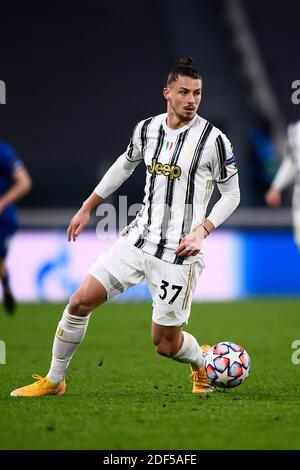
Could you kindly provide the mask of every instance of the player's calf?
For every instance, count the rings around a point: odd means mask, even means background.
[[[166,341],[161,341],[160,343],[156,345],[156,350],[159,355],[166,357],[171,358],[175,355],[178,350],[178,345],[179,344]]]
[[[107,293],[103,285],[91,275],[88,275],[83,282],[77,291],[72,295],[70,299],[68,313],[71,315],[80,316],[84,317],[89,315],[94,309],[103,303],[107,301]]]
[[[152,339],[153,343],[156,347],[157,353],[163,356],[170,358],[174,356],[181,347],[182,339],[181,327],[175,326],[167,326],[159,325],[153,322],[152,325]]]

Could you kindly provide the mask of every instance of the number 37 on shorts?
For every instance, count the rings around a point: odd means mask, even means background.
[[[178,266],[170,264],[166,267],[166,263],[164,263],[165,269],[164,277],[158,278],[155,287],[152,282],[148,282],[148,286],[152,292],[153,302],[153,321],[161,325],[170,326],[179,326],[187,322],[190,314],[191,303],[192,299],[202,267],[199,261],[188,265],[184,265]]]

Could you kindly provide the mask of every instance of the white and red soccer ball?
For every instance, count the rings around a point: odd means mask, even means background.
[[[251,362],[249,355],[243,347],[231,342],[220,342],[210,348],[205,357],[205,368],[207,376],[214,385],[227,388],[233,388],[238,386],[246,379],[250,372]]]

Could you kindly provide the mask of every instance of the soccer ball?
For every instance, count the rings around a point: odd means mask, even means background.
[[[249,375],[251,363],[248,353],[240,346],[231,342],[220,342],[210,348],[205,357],[205,368],[207,376],[211,381],[213,385],[217,385],[221,387],[230,388],[238,387],[247,377]]]

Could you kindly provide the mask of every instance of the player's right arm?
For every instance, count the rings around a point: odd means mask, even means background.
[[[91,210],[95,207],[102,203],[103,199],[99,196],[93,192],[84,202],[79,210],[71,220],[67,230],[67,235],[68,241],[76,241],[76,238],[87,224],[89,220]]]
[[[26,169],[22,166],[12,173],[13,184],[9,190],[0,198],[0,215],[4,209],[9,205],[15,202],[23,196],[27,194],[31,189],[32,185],[30,176]]]
[[[7,206],[14,203],[23,196],[29,192],[32,186],[31,178],[28,172],[25,168],[22,161],[19,158],[15,150],[8,144],[2,142],[2,147],[1,170],[3,170],[5,175],[11,179],[11,184],[9,188],[0,198],[0,214],[5,210]]]
[[[275,208],[281,206],[281,195],[282,191],[295,181],[297,170],[296,164],[294,156],[294,148],[295,132],[297,135],[297,130],[299,123],[295,124],[288,125],[287,136],[285,154],[284,158],[280,166],[270,187],[265,196],[265,202],[271,207]]]
[[[141,149],[140,136],[141,123],[139,123],[134,130],[133,134],[126,151],[116,160],[103,177],[92,193],[72,219],[67,230],[68,241],[75,241],[77,237],[89,221],[91,210],[103,202],[103,200],[115,192],[122,184],[133,172],[138,165],[143,159],[143,157]]]
[[[265,200],[268,205],[274,208],[279,207],[281,203],[281,192],[295,180],[296,172],[296,167],[294,162],[290,155],[287,155],[284,159],[279,168],[269,190],[268,191],[265,196]]]

